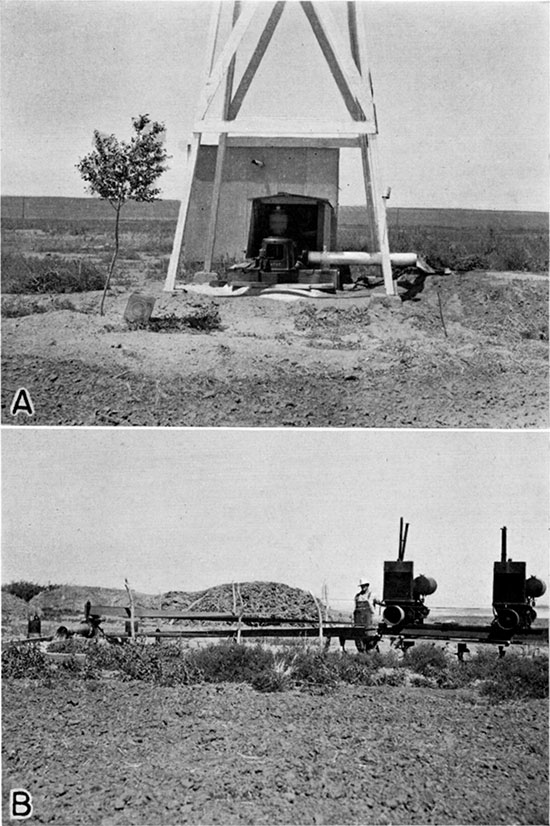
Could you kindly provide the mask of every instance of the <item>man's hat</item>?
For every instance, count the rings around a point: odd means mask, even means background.
[[[371,584],[364,579],[361,579],[359,585],[360,583],[360,587],[369,587],[370,585]]]

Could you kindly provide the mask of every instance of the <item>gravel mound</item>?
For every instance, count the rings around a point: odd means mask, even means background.
[[[172,610],[184,610],[190,607],[199,611],[242,612],[246,615],[276,616],[286,618],[296,618],[318,620],[318,611],[312,595],[305,591],[282,583],[254,581],[234,584],[227,583],[201,591],[191,593],[172,591],[163,595],[162,608]]]

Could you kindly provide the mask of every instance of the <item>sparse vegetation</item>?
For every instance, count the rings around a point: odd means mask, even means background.
[[[389,209],[388,214],[391,251],[416,251],[436,266],[447,266],[458,272],[477,270],[548,272],[548,217],[538,213],[497,212],[458,210]],[[4,197],[2,201],[2,227],[5,232],[4,246],[24,245],[24,251],[94,255],[101,251],[112,251],[110,220],[105,203],[87,199],[28,199]],[[147,253],[155,257],[168,255],[171,251],[177,216],[178,203],[174,201],[160,201],[155,204],[128,202],[120,219],[120,254],[137,262],[139,254]],[[366,237],[361,224],[361,207],[340,207],[338,249],[365,249]],[[159,260],[148,262],[153,271],[166,264]],[[18,238],[8,238],[7,233],[18,233]],[[195,270],[201,268],[201,262],[196,262]],[[193,262],[188,262],[189,268],[193,272]]]
[[[52,254],[42,258],[3,251],[1,260],[2,274],[2,293],[7,294],[29,294],[72,293],[98,290],[103,288],[103,276],[95,264],[81,259],[67,259]]]
[[[193,649],[182,648],[178,643],[147,644],[141,641],[119,645],[98,644],[72,639],[51,644],[50,650],[74,655],[86,651],[85,663],[72,658],[60,664],[52,663],[34,646],[7,645],[2,656],[2,674],[4,678],[50,679],[70,675],[87,679],[99,679],[103,673],[118,674],[119,679],[140,681],[165,686],[211,683],[247,683],[263,693],[299,688],[305,691],[331,690],[342,684],[370,686],[408,684],[412,687],[475,688],[492,702],[548,698],[548,658],[543,656],[526,657],[511,653],[500,659],[494,649],[482,650],[468,662],[460,663],[448,658],[440,647],[422,643],[399,661],[396,652],[342,655],[338,653],[288,647],[276,653],[259,645],[240,645],[230,642]]]

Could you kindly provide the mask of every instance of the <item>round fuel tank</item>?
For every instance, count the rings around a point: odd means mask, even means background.
[[[415,598],[422,596],[427,596],[433,594],[437,588],[437,582],[433,578],[420,575],[413,579],[413,594]]]
[[[538,578],[534,576],[530,576],[526,581],[526,595],[531,598],[538,598],[542,596],[546,591],[546,586],[545,582]]]

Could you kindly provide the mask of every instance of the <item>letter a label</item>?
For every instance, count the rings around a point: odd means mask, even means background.
[[[32,816],[33,811],[32,798],[31,794],[24,789],[10,789],[10,819],[15,820],[25,820]]]
[[[25,388],[19,388],[14,395],[10,410],[11,415],[14,416],[21,412],[25,413],[28,416],[34,416],[34,408],[30,394]]]

